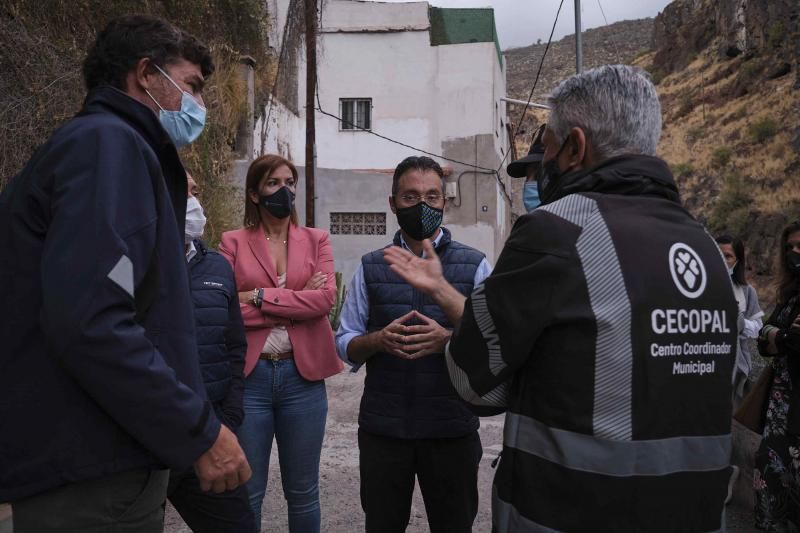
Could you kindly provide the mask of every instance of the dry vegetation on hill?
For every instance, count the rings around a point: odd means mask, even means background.
[[[44,142],[53,130],[79,110],[85,95],[81,74],[81,63],[96,34],[108,21],[117,16],[140,13],[161,16],[203,39],[210,47],[217,69],[206,85],[204,97],[209,113],[204,134],[194,143],[180,152],[187,166],[204,189],[203,202],[210,221],[205,236],[214,245],[222,229],[239,226],[240,220],[231,220],[230,202],[240,203],[240,198],[232,198],[228,175],[234,156],[232,145],[238,126],[246,112],[246,90],[238,72],[241,55],[250,55],[256,60],[257,100],[263,102],[274,77],[275,61],[267,47],[266,30],[269,20],[262,0],[162,0],[142,2],[138,0],[83,0],[36,2],[28,0],[7,0],[0,7],[0,165],[0,187],[21,169],[37,147]]]
[[[602,61],[587,61],[587,68],[602,63],[634,63],[651,72],[661,98],[664,126],[658,153],[672,166],[685,206],[715,233],[727,232],[743,237],[750,253],[750,280],[756,285],[764,302],[772,302],[771,282],[777,234],[789,220],[800,218],[800,77],[797,64],[800,47],[797,28],[799,7],[788,0],[675,0],[655,19],[620,23],[595,30],[593,55]],[[532,86],[535,73],[527,65],[539,62],[543,45],[507,51],[510,97],[528,98],[519,88]],[[574,72],[574,37],[570,36],[552,46],[544,67],[550,71],[536,94],[540,99],[560,80]],[[546,121],[546,112],[531,110],[523,128],[532,131],[531,122]],[[622,37],[639,40],[621,55],[613,44]],[[525,154],[530,141],[527,133],[517,137],[517,150]],[[518,200],[522,183],[514,183]],[[649,28],[647,40],[644,33],[633,28]],[[514,211],[519,214],[521,201],[516,202]]]

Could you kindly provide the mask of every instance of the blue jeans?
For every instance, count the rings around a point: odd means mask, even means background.
[[[289,529],[291,533],[316,533],[320,532],[319,465],[328,406],[324,381],[306,381],[298,372],[293,359],[274,361],[260,360],[251,374],[247,377],[243,402],[245,414],[244,421],[238,432],[238,437],[252,469],[252,476],[247,486],[256,524],[260,527],[262,502],[266,492],[273,435],[277,441],[283,490],[288,506]]]

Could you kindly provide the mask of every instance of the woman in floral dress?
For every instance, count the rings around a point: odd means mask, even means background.
[[[754,484],[756,498],[755,519],[756,527],[771,532],[784,532],[800,530],[800,390],[796,394],[793,388],[800,388],[800,302],[800,220],[788,226],[782,233],[778,267],[778,304],[759,334],[759,353],[768,359],[775,372],[769,395],[763,439],[755,457]]]

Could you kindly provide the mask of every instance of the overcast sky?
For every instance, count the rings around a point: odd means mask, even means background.
[[[442,7],[494,7],[496,23],[502,49],[529,45],[535,43],[539,38],[546,42],[556,14],[560,0],[428,0],[430,4]],[[600,5],[609,23],[624,20],[653,17],[665,7],[672,0],[581,0],[582,22],[583,29],[594,28],[605,24]],[[555,31],[554,41],[566,35],[574,33],[574,0],[565,0]],[[409,0],[380,0],[394,2]]]

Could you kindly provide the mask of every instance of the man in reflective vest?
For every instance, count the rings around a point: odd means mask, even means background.
[[[661,128],[660,106],[655,88],[643,70],[617,64],[590,70],[561,82],[550,98],[551,111],[544,139],[543,171],[538,179],[542,207],[518,219],[491,275],[466,299],[445,283],[433,249],[425,242],[427,260],[393,247],[384,252],[393,270],[417,288],[429,294],[457,326],[446,353],[451,380],[463,398],[483,415],[506,411],[503,453],[492,492],[494,530],[502,532],[555,531],[712,531],[724,529],[723,506],[730,472],[731,376],[736,354],[737,308],[726,268],[712,238],[680,204],[677,188],[666,163],[654,156]]]

